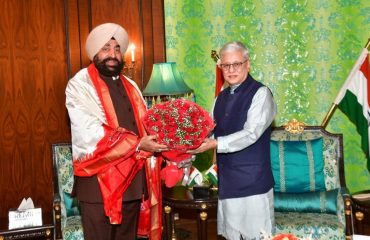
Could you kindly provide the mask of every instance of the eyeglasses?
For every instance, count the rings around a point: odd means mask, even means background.
[[[248,61],[248,59],[242,62],[237,62],[230,64],[221,64],[219,65],[222,70],[225,71],[229,71],[231,66],[232,68],[233,66],[233,69],[237,71],[240,70],[241,66],[246,62]]]

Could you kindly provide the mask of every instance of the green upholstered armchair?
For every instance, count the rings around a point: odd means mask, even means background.
[[[291,233],[300,238],[323,239],[349,239],[353,232],[352,228],[351,201],[345,182],[343,160],[343,138],[341,134],[333,134],[318,126],[306,126],[294,119],[282,127],[273,128],[271,139],[271,161],[275,181],[274,192],[275,215],[276,233]]]
[[[77,200],[71,196],[74,178],[73,177],[72,148],[70,143],[58,143],[52,145],[53,166],[54,194],[54,203],[53,207],[54,211],[55,239],[76,240],[83,240],[83,233],[81,219]]]

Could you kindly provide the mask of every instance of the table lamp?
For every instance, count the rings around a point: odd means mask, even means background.
[[[164,63],[157,63],[153,64],[153,69],[148,83],[143,92],[143,96],[147,99],[148,106],[152,106],[157,102],[168,100],[172,98],[177,98],[181,97],[190,98],[189,100],[193,100],[193,90],[188,87],[181,76],[180,72],[178,71],[177,66],[175,62],[166,62]]]

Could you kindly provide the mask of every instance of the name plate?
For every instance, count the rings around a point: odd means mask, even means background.
[[[9,230],[14,229],[30,227],[33,227],[42,226],[42,209],[40,208],[31,208],[33,209],[21,210],[10,210],[9,213]]]

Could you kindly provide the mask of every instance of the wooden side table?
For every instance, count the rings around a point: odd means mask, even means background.
[[[0,240],[4,240],[23,239],[40,239],[45,240],[43,239],[49,240],[53,239],[54,233],[54,226],[51,224],[47,224],[49,225],[45,225],[38,227],[23,228],[10,230],[0,231]]]
[[[366,190],[368,191],[364,191],[356,193],[352,195],[352,202],[355,226],[354,233],[357,234],[366,235],[370,235],[370,190]]]
[[[197,240],[207,240],[207,225],[208,211],[212,209],[216,209],[218,200],[217,191],[209,190],[209,196],[202,197],[198,198],[194,198],[193,192],[186,187],[182,186],[178,186],[171,188],[166,188],[165,185],[162,189],[163,197],[164,217],[165,215],[164,233],[167,240],[176,240],[176,230],[174,218],[174,214],[173,214],[176,209],[189,209],[196,210],[197,214],[198,215],[193,217],[196,218],[197,224],[198,235]]]

